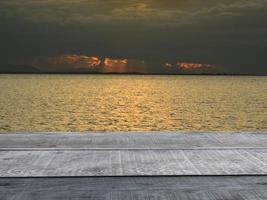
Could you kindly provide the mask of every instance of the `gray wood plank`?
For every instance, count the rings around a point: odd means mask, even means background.
[[[102,177],[98,178],[94,177],[64,178],[0,178],[0,200],[33,200],[31,199],[45,200],[74,199],[78,200],[83,199],[106,200],[144,200],[176,200],[180,199],[185,200],[267,200],[267,176],[259,176],[255,177],[251,176],[231,177],[224,176],[220,177],[213,177],[109,177]]]
[[[155,132],[153,133],[86,133],[82,134],[74,133],[46,133],[0,134],[0,178],[0,200],[13,199],[112,199],[133,200],[137,199],[162,200],[182,199],[187,200],[258,200],[267,199],[267,176],[258,176],[267,174],[267,133],[163,133]],[[256,176],[215,176],[211,177],[206,175],[258,175]],[[188,175],[186,176],[167,177],[163,175]],[[132,177],[145,175],[147,177]],[[42,178],[30,178],[32,177],[44,177]]]
[[[244,148],[242,147],[251,148],[267,148],[267,133],[260,132],[256,133],[232,133],[228,132],[222,133],[213,132],[209,133],[205,133],[171,132],[153,132],[135,133],[129,132],[125,133],[120,133],[30,133],[32,134],[24,133],[4,133],[0,134],[0,149],[11,148],[79,148],[90,148],[92,149],[97,148],[104,149],[102,148],[121,149],[136,149],[140,148],[149,149],[171,149],[194,148]]]
[[[259,174],[263,175],[267,174],[267,149],[249,149],[231,150],[227,149],[225,150],[121,150],[117,151],[107,150],[97,151],[93,150],[75,151],[67,151],[63,150],[59,151],[0,151],[0,177],[27,177],[50,176],[119,176],[156,175],[229,175],[252,174]]]

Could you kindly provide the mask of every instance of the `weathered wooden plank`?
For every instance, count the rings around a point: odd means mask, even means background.
[[[267,200],[267,176],[247,177],[228,177],[110,177],[94,178],[96,177],[62,178],[0,178],[0,200],[16,199],[23,200],[30,200],[35,199],[42,200],[73,199],[79,200],[82,199],[107,200],[149,200],[175,200],[179,199],[186,200]]]
[[[96,151],[92,150],[74,151],[0,151],[0,177],[25,177],[48,176],[119,176],[156,175],[228,175],[251,174],[267,174],[267,149],[250,149],[230,150],[225,150],[124,150],[116,151],[108,150]]]
[[[163,132],[126,133],[120,133],[44,133],[30,133],[32,134],[22,133],[15,134],[9,133],[4,133],[0,134],[0,149],[7,148],[93,148],[110,148],[121,149],[125,148],[127,149],[131,148],[135,149],[140,148],[151,149],[155,148],[164,149],[198,148],[225,148],[232,147],[238,148],[247,147],[258,148],[267,147],[267,133],[218,133],[214,132],[210,133],[191,133]]]
[[[26,178],[0,178],[0,200],[13,199],[96,199],[137,200],[141,199],[158,200],[172,200],[176,199],[191,200],[260,200],[267,199],[267,176],[258,175],[267,175],[267,133],[134,133],[91,133],[79,134],[73,133],[59,134],[47,133],[25,134],[2,134],[0,136],[0,177],[28,177]],[[205,176],[165,177],[161,175],[246,175],[249,174],[258,176],[217,176],[210,177]],[[131,177],[144,175],[146,177]],[[42,178],[28,178],[30,177],[44,177]],[[70,178],[61,178],[66,175]],[[162,177],[154,177],[159,174]]]

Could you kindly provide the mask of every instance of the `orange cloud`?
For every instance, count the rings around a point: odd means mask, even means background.
[[[208,68],[213,66],[209,64],[194,63],[182,62],[177,62],[177,63],[176,65],[181,68],[184,69],[193,69]]]
[[[71,65],[79,67],[95,67],[100,65],[101,61],[99,58],[95,57],[80,55],[73,54],[69,54],[67,55],[63,55],[59,57],[56,58],[54,63],[56,64],[63,65]]]
[[[127,72],[128,66],[128,59],[117,59],[105,58],[102,64],[103,70],[105,72]]]

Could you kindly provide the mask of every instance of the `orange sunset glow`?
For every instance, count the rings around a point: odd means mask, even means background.
[[[92,69],[103,72],[118,72],[120,73],[127,72],[129,63],[129,60],[125,58],[111,58],[107,57],[102,59],[98,57],[94,56],[81,55],[75,54],[65,54],[67,55],[62,55],[52,59],[55,65],[66,66],[72,67],[75,68],[79,67]]]
[[[90,67],[95,67],[99,65],[100,65],[101,61],[99,58],[91,56],[79,55],[74,54],[70,54],[68,55],[64,55],[60,56],[55,59],[55,64],[63,64],[76,65],[81,66],[79,65]]]
[[[122,73],[123,72],[127,72],[128,66],[128,59],[117,59],[105,58],[103,61],[102,65],[104,73],[105,72],[118,72]]]
[[[110,73],[119,73],[138,72],[145,73],[147,68],[148,63],[143,60],[136,59],[120,58],[116,58],[106,57],[100,58],[100,56],[85,55],[73,54],[65,54],[51,59],[55,66],[68,67],[72,69],[80,69],[99,72]],[[215,65],[195,62],[179,62],[181,61],[173,62],[168,61],[161,64],[162,68],[160,70],[168,69],[169,70],[175,70],[179,73],[179,69],[191,71],[204,70],[208,68],[212,69],[219,67]],[[156,67],[158,65],[154,62],[152,67]]]
[[[193,63],[183,62],[177,62],[177,63],[176,65],[181,68],[184,69],[197,69],[211,67],[213,66],[210,64]]]
[[[198,63],[188,62],[178,62],[175,64],[173,64],[169,62],[165,62],[163,66],[167,68],[170,68],[177,67],[181,69],[188,70],[196,70],[204,68],[210,68],[215,67],[215,65],[209,64]]]

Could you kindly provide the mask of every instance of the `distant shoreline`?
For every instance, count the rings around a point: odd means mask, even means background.
[[[88,73],[70,72],[0,72],[0,75],[42,75],[131,75],[135,76],[142,75],[147,76],[151,75],[160,76],[167,76],[165,75],[172,76],[267,76],[267,74],[260,75],[258,74],[226,74],[222,73],[214,74],[205,73],[195,74],[194,73],[190,74],[185,73],[183,74],[163,73],[100,73],[96,72]]]

